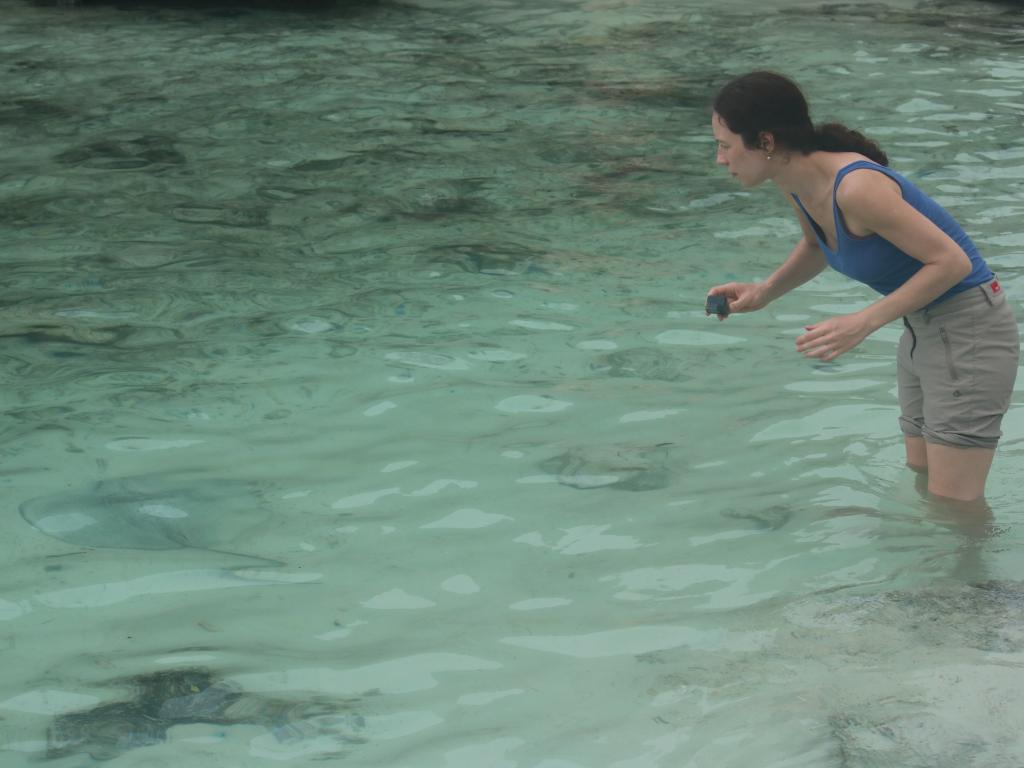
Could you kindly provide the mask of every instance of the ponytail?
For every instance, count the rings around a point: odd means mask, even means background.
[[[850,129],[839,123],[829,123],[820,125],[815,128],[815,134],[817,149],[829,152],[856,152],[864,155],[880,165],[888,166],[888,157],[878,144],[857,131]]]
[[[837,123],[814,126],[811,120],[807,100],[796,83],[783,75],[768,71],[754,71],[731,80],[719,92],[714,101],[714,110],[733,133],[740,134],[747,149],[760,147],[763,133],[770,132],[781,147],[804,154],[817,150],[832,152],[857,152],[882,165],[888,166],[888,156],[877,144],[860,133]]]

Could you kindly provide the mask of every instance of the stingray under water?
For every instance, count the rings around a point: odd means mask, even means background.
[[[598,488],[633,491],[644,491],[660,489],[668,486],[671,477],[669,451],[671,442],[648,446],[623,444],[579,446],[571,448],[560,455],[546,459],[539,464],[540,468],[556,477],[560,484],[582,490]]]
[[[20,513],[29,524],[47,535],[80,547],[155,550],[169,550],[189,547],[220,552],[266,519],[265,505],[256,486],[243,481],[206,479],[167,474],[154,474],[102,480],[85,490],[52,494],[28,500],[20,505]]]
[[[227,680],[219,679],[210,669],[186,668],[149,673],[112,681],[113,685],[130,687],[135,693],[129,700],[102,704],[89,709],[56,716],[48,731],[46,758],[51,760],[78,754],[87,754],[95,760],[104,761],[116,758],[135,748],[155,745],[165,741],[171,727],[201,723],[226,726],[249,724],[267,728],[275,741],[285,744],[311,737],[327,738],[337,756],[348,746],[366,742],[364,717],[352,710],[355,700],[333,701],[320,699],[306,702],[274,698],[244,691]]]

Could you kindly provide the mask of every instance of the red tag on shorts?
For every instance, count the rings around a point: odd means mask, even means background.
[[[990,284],[993,294],[998,294],[1001,290],[998,280],[993,280]]]

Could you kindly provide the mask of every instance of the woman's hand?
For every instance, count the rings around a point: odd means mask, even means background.
[[[804,327],[808,331],[796,339],[796,350],[807,357],[829,362],[855,347],[874,330],[858,312],[853,314],[831,318],[816,324]]]
[[[732,282],[711,288],[707,295],[725,296],[728,300],[730,313],[752,312],[761,309],[769,303],[765,286],[761,283],[742,283]]]

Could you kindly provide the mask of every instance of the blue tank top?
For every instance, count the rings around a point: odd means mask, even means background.
[[[925,216],[956,242],[969,257],[972,265],[972,272],[960,282],[927,306],[932,306],[960,292],[992,280],[994,276],[970,238],[950,214],[909,180],[888,168],[869,161],[856,161],[840,169],[836,176],[833,189],[833,216],[837,239],[837,250],[833,251],[828,247],[824,233],[805,208],[797,195],[792,195],[813,230],[830,266],[839,272],[869,286],[885,296],[901,286],[924,265],[876,233],[862,238],[849,233],[835,199],[835,191],[847,173],[860,168],[866,168],[883,173],[898,183],[905,201]]]

